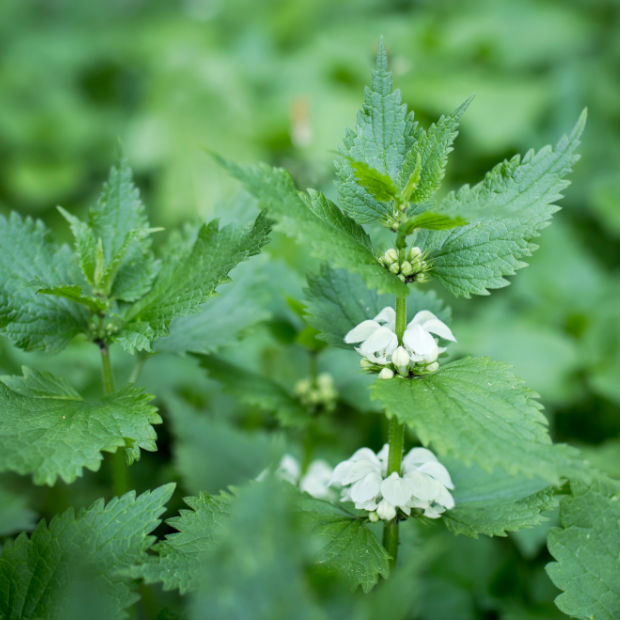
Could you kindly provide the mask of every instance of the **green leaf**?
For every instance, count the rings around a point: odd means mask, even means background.
[[[66,482],[71,482],[82,473],[84,466],[96,472],[100,465],[103,451],[113,452],[124,447],[129,461],[139,459],[140,449],[154,451],[156,434],[152,426],[162,421],[155,407],[148,404],[152,397],[134,387],[128,387],[116,393],[97,400],[86,401],[63,380],[48,373],[24,369],[24,377],[1,377],[0,389],[0,471],[10,470],[22,474],[32,474],[35,483],[52,485],[59,476]]]
[[[324,266],[319,275],[308,278],[308,287],[305,292],[307,302],[306,319],[318,332],[321,339],[334,346],[351,349],[351,345],[344,344],[344,335],[358,324],[377,315],[380,310],[387,306],[394,307],[394,297],[390,295],[380,295],[366,287],[361,277],[342,270],[335,270]],[[411,286],[407,300],[407,315],[409,321],[419,310],[429,310],[444,321],[449,321],[450,313],[433,291],[425,291]]]
[[[228,274],[240,262],[258,253],[268,241],[272,223],[264,214],[260,214],[251,228],[243,229],[230,225],[219,228],[217,221],[213,221],[200,227],[193,244],[188,244],[184,251],[171,252],[155,283],[148,294],[130,307],[124,317],[125,324],[117,339],[127,350],[150,350],[152,342],[168,334],[170,323],[174,318],[198,312],[202,304],[210,298],[219,284],[229,281]]]
[[[53,289],[78,281],[79,273],[75,273],[74,258],[67,245],[59,246],[47,241],[47,231],[42,221],[23,218],[12,212],[8,219],[0,216],[0,303],[0,325],[5,326],[5,334],[17,347],[27,350],[48,350],[57,351],[63,348],[78,334],[88,331],[88,310],[62,297],[36,294],[42,288]]]
[[[302,522],[323,544],[318,552],[320,570],[328,575],[336,575],[344,579],[352,589],[360,586],[364,592],[370,591],[377,582],[380,576],[387,578],[389,574],[389,555],[365,522],[340,506],[318,499],[306,497],[301,502]]]
[[[84,275],[95,291],[126,301],[135,301],[148,292],[159,267],[151,252],[151,230],[138,190],[133,183],[131,170],[126,159],[122,159],[117,166],[111,168],[110,174],[96,205],[90,210],[87,224],[64,210],[59,209],[71,226]]]
[[[554,528],[549,532],[548,541],[549,551],[556,561],[547,565],[547,571],[554,584],[564,592],[554,600],[560,610],[571,617],[587,619],[614,620],[620,616],[620,526],[620,503],[618,499],[618,489],[588,488],[581,485],[573,485],[573,496],[564,497],[560,504],[560,516],[561,528]]]
[[[347,157],[357,162],[361,162],[392,180],[396,179],[412,142],[413,114],[408,112],[398,90],[392,91],[392,76],[388,69],[387,55],[382,39],[378,46],[376,68],[373,73],[371,86],[365,90],[364,103],[358,115],[356,129],[347,131],[341,151]],[[344,211],[355,220],[362,223],[384,220],[392,211],[390,204],[383,204],[359,182],[351,165],[346,159],[335,161],[336,170],[339,180],[337,186],[339,197],[339,203]]]
[[[514,475],[537,476],[556,485],[570,458],[567,446],[552,446],[547,428],[547,421],[535,394],[510,372],[508,365],[485,358],[465,358],[444,365],[436,374],[410,379],[377,380],[372,389],[372,397],[380,400],[389,416],[395,416],[413,429],[424,445],[430,445],[438,452],[455,458],[466,464],[476,463],[489,472],[497,466]]]
[[[326,261],[333,265],[362,275],[369,288],[377,289],[381,292],[401,295],[407,293],[407,287],[393,274],[380,265],[368,236],[361,226],[345,215],[330,201],[321,194],[311,190],[306,193],[298,192],[290,176],[285,170],[261,164],[250,166],[240,166],[226,161],[218,157],[218,161],[236,178],[242,182],[248,192],[257,198],[261,206],[273,212],[281,222],[283,231],[309,247],[316,258]]]
[[[138,599],[135,586],[124,574],[130,566],[145,559],[147,550],[155,539],[148,535],[160,522],[159,518],[174,489],[173,483],[136,497],[134,491],[112,500],[106,506],[101,498],[90,507],[75,514],[72,508],[53,519],[48,527],[42,520],[30,537],[23,534],[5,545],[0,556],[0,616],[5,620],[35,619],[60,620],[84,617],[113,620],[128,617],[125,610]]]
[[[364,162],[357,161],[350,159],[350,165],[357,183],[369,193],[376,201],[385,202],[394,199],[398,193],[398,189],[392,179],[387,175],[376,170]]]
[[[309,421],[311,413],[283,387],[271,380],[247,369],[235,365],[218,356],[210,355],[194,354],[200,361],[200,365],[207,370],[210,376],[220,382],[225,389],[230,392],[239,400],[248,405],[257,407],[276,416],[282,425],[290,427],[305,427]]]
[[[415,142],[411,150],[408,154],[398,175],[397,183],[403,188],[402,194],[404,199],[414,203],[420,203],[429,199],[439,187],[444,177],[449,153],[453,150],[452,145],[458,134],[458,128],[461,117],[468,107],[473,98],[469,98],[450,114],[441,116],[438,122],[431,124],[426,131],[417,124],[414,132]]]
[[[576,151],[586,118],[584,111],[570,135],[563,137],[554,149],[548,146],[537,152],[529,151],[522,159],[518,156],[499,164],[489,172],[483,181],[474,187],[464,186],[458,192],[449,194],[440,206],[442,212],[463,216],[469,221],[468,225],[450,231],[417,233],[416,244],[430,254],[433,276],[455,295],[469,298],[473,294],[488,295],[488,289],[504,287],[509,283],[505,278],[526,265],[522,260],[531,255],[536,248],[532,241],[548,223],[553,213],[560,208],[554,204],[562,196],[561,192],[569,184],[565,178],[578,158]]]
[[[417,229],[422,229],[438,231],[450,229],[466,225],[467,221],[460,216],[455,217],[429,212],[425,212],[414,217],[406,222],[402,228],[409,234]]]
[[[82,288],[78,285],[66,285],[52,288],[43,288],[38,290],[37,293],[51,295],[65,298],[85,306],[95,313],[98,313],[106,310],[106,304],[99,298],[94,296],[86,295],[82,292]]]
[[[514,531],[530,528],[547,520],[542,513],[554,506],[557,500],[553,490],[546,481],[536,478],[529,478],[496,470],[489,473],[477,466],[465,467],[456,461],[444,460],[443,463],[449,470],[455,489],[452,494],[455,500],[455,508],[445,513],[442,520],[451,532],[477,538],[480,533],[489,536],[505,536],[508,531]]]

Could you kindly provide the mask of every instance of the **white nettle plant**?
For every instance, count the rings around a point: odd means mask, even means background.
[[[429,374],[438,370],[439,366],[437,360],[439,355],[446,351],[446,347],[440,347],[434,335],[442,339],[457,342],[449,327],[428,310],[419,311],[408,324],[403,334],[402,345],[399,345],[395,329],[396,312],[392,307],[384,307],[373,319],[363,321],[346,334],[344,340],[348,344],[362,343],[354,349],[362,355],[361,366],[369,370],[379,370],[379,377],[386,379],[392,378],[395,372],[404,377],[414,374]]]

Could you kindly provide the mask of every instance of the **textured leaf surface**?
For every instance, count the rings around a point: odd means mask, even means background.
[[[559,209],[555,204],[568,184],[566,177],[578,158],[576,151],[585,122],[584,112],[570,135],[563,137],[554,148],[546,147],[537,152],[531,150],[522,158],[517,156],[498,165],[489,172],[483,181],[474,187],[464,186],[458,192],[449,194],[440,206],[442,211],[464,217],[470,224],[453,230],[441,232],[420,232],[415,243],[430,253],[433,276],[457,296],[469,297],[473,294],[488,294],[488,290],[508,285],[505,276],[514,275],[516,270],[525,266],[523,259],[531,255],[536,247],[532,241],[548,223],[553,213]]]
[[[555,600],[559,609],[569,616],[583,619],[614,620],[620,616],[620,503],[618,499],[618,489],[589,488],[579,485],[574,490],[574,495],[565,497],[560,503],[560,514],[561,528],[554,528],[549,532],[548,541],[549,551],[556,561],[547,565],[547,571],[554,584],[563,591]]]
[[[8,219],[0,216],[0,317],[0,325],[5,325],[5,333],[15,345],[26,350],[59,350],[65,347],[75,335],[88,330],[88,311],[76,303],[56,296],[37,294],[38,290],[44,288],[52,289],[75,282],[77,276],[74,272],[74,258],[68,246],[58,246],[47,240],[47,231],[42,222],[24,218],[12,212]]]
[[[451,229],[465,225],[467,221],[460,217],[453,217],[442,214],[438,214],[430,212],[425,212],[412,218],[406,223],[405,228],[412,231],[417,229],[436,230],[434,231]]]
[[[172,483],[136,497],[133,491],[104,505],[103,499],[98,500],[89,508],[75,515],[72,509],[53,519],[49,525],[41,521],[30,537],[23,534],[5,545],[0,556],[0,616],[5,620],[39,619],[52,620],[91,617],[113,620],[128,617],[125,610],[138,599],[134,586],[123,574],[132,564],[142,561],[155,537],[147,535],[160,523],[159,517],[174,488]]]
[[[223,387],[243,403],[257,407],[276,416],[284,426],[304,426],[308,423],[310,414],[286,389],[277,383],[252,371],[235,365],[218,356],[212,355],[196,355],[202,367],[208,371],[209,375],[221,383]]]
[[[381,401],[390,417],[395,416],[414,430],[424,445],[430,445],[440,453],[456,458],[466,464],[476,463],[488,472],[498,466],[509,473],[540,477],[552,483],[558,483],[560,467],[566,457],[564,446],[552,446],[547,427],[547,422],[534,393],[512,374],[508,365],[485,358],[466,358],[446,364],[436,374],[412,379],[377,380],[372,389],[372,395]]]
[[[307,320],[320,333],[319,337],[334,346],[350,349],[351,345],[344,344],[344,336],[351,329],[366,319],[372,319],[383,308],[387,306],[394,307],[395,301],[393,295],[379,295],[376,291],[368,290],[360,276],[341,270],[336,270],[324,267],[318,276],[308,278],[308,288],[305,292]],[[407,313],[410,320],[419,310],[429,310],[445,322],[450,320],[450,312],[432,290],[426,292],[417,287],[411,287],[407,300]]]
[[[218,285],[228,281],[228,274],[238,263],[258,253],[268,240],[272,223],[261,213],[250,229],[240,229],[231,225],[219,228],[216,220],[201,226],[193,244],[177,255],[171,253],[150,292],[131,307],[125,317],[127,323],[118,339],[127,350],[150,350],[151,342],[167,334],[172,319],[199,311],[202,304],[210,298]]]
[[[116,393],[97,400],[85,400],[63,380],[46,373],[25,370],[24,377],[3,377],[0,386],[0,470],[10,470],[22,474],[32,474],[36,484],[53,484],[58,477],[69,483],[80,475],[84,467],[97,471],[103,457],[101,451],[113,452],[124,447],[130,461],[139,458],[140,449],[154,451],[156,434],[151,424],[162,422],[155,407],[149,404],[151,397],[135,387],[128,387]]]
[[[247,191],[258,199],[260,205],[276,215],[281,222],[283,230],[311,249],[314,256],[333,265],[362,275],[368,286],[381,292],[396,294],[406,294],[407,288],[398,278],[380,265],[373,249],[370,239],[362,227],[340,211],[334,204],[317,192],[302,193],[297,190],[289,174],[282,169],[270,167],[264,164],[241,166],[218,159],[235,177],[243,183]]]
[[[444,460],[443,462],[450,472],[455,488],[453,495],[456,503],[455,508],[445,513],[443,521],[452,532],[473,537],[483,534],[490,536],[505,536],[507,532],[530,528],[546,520],[542,513],[555,505],[557,500],[552,487],[544,480],[511,474],[498,470],[487,472],[477,466],[465,467],[456,461]]]
[[[305,498],[302,503],[303,520],[308,528],[322,541],[323,545],[318,554],[320,558],[320,568],[330,574],[334,574],[344,578],[352,588],[361,587],[364,592],[368,592],[377,582],[380,576],[387,578],[389,571],[389,556],[374,534],[363,521],[341,507],[319,499]]]

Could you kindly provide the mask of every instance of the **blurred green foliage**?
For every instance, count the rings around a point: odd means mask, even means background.
[[[56,204],[83,217],[121,146],[135,171],[152,223],[170,228],[193,218],[250,219],[256,208],[205,154],[205,148],[242,161],[264,160],[288,167],[300,185],[311,184],[327,191],[334,152],[346,126],[352,126],[380,33],[386,38],[395,77],[409,106],[424,124],[474,94],[450,163],[446,187],[477,182],[491,163],[531,146],[540,147],[570,128],[584,105],[590,110],[581,156],[555,225],[543,233],[529,269],[519,273],[510,287],[474,301],[458,302],[444,295],[452,308],[460,351],[508,362],[543,397],[556,439],[583,446],[593,464],[620,479],[620,36],[620,0],[340,0],[264,0],[208,0],[83,2],[76,0],[10,0],[0,3],[0,208],[39,216],[53,226],[61,222]],[[158,355],[144,359],[138,384],[158,397],[164,423],[159,429],[158,451],[129,470],[138,492],[175,479],[181,484],[169,508],[175,514],[183,495],[217,491],[255,476],[285,449],[303,459],[318,455],[334,463],[361,445],[379,448],[385,436],[354,353],[314,347],[302,318],[286,300],[302,301],[306,274],[316,272],[316,262],[282,236],[269,245],[270,262],[257,257],[226,290],[221,288],[221,324],[202,326],[193,316],[174,326],[206,354],[217,348],[225,360],[277,383],[287,394],[315,369],[333,373],[340,398],[337,412],[305,429],[283,429],[268,407],[240,401],[209,378],[197,359],[179,356],[163,339]],[[544,546],[545,532],[557,517],[552,512],[547,523],[504,539],[457,539],[436,526],[413,526],[402,547],[411,546],[393,580],[379,587],[355,618],[371,612],[386,616],[396,588],[415,590],[393,617],[435,620],[464,618],[549,619],[562,616],[552,603],[558,592],[542,571],[550,557]],[[317,575],[304,575],[305,548],[290,554],[284,543],[295,539],[282,507],[249,490],[238,503],[236,519],[257,524],[266,542],[260,547],[242,538],[229,548],[238,562],[245,549],[270,555],[265,583],[247,577],[249,605],[259,588],[271,592],[289,573],[313,617],[319,591],[327,617],[353,617],[359,601],[343,598]],[[60,481],[52,488],[34,488],[27,479],[4,475],[0,479],[0,537],[31,527],[36,515],[48,518],[69,506],[84,507],[100,496],[112,496],[106,467],[69,486]],[[98,353],[93,346],[78,342],[53,360],[54,369],[83,394],[99,395]],[[207,617],[208,593],[185,604],[176,596],[153,589],[138,609],[147,618]],[[20,365],[50,369],[46,355],[21,353],[1,342],[1,372],[18,374]],[[133,371],[133,360],[120,350],[112,349],[117,379],[124,383]],[[235,566],[229,562],[218,576],[222,598],[228,593]],[[270,527],[260,509],[264,504],[276,515]],[[278,522],[287,538],[277,541]],[[230,609],[231,600],[220,599],[222,609]]]

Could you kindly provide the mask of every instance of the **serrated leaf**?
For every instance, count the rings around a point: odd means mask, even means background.
[[[429,212],[425,212],[408,220],[403,226],[404,229],[408,234],[417,229],[422,229],[438,231],[450,229],[466,225],[467,221],[463,218],[459,216],[455,217]]]
[[[81,287],[78,285],[66,285],[52,288],[42,288],[37,291],[38,294],[46,294],[65,298],[85,306],[95,313],[98,313],[106,310],[106,305],[100,298],[84,294]]]
[[[271,231],[271,222],[264,214],[260,214],[251,228],[243,229],[230,225],[219,228],[216,220],[201,226],[193,243],[168,259],[149,293],[130,307],[124,317],[125,324],[117,339],[127,350],[150,350],[153,341],[168,334],[170,322],[175,318],[197,312],[200,308],[214,293],[217,286],[229,280],[228,274],[238,263],[258,253],[267,242]]]
[[[439,187],[444,177],[448,156],[453,150],[452,144],[457,136],[459,123],[462,116],[471,102],[470,98],[450,114],[442,115],[437,122],[432,124],[425,130],[416,125],[414,133],[415,142],[411,150],[408,154],[398,175],[398,185],[403,188],[403,195],[404,199],[414,203],[421,203],[429,199]],[[407,186],[412,184],[412,178],[419,178],[410,192]]]
[[[361,226],[344,214],[330,201],[321,194],[312,190],[302,193],[297,190],[290,176],[285,170],[261,164],[249,166],[240,166],[217,157],[218,161],[236,178],[244,184],[246,190],[258,199],[260,205],[276,215],[281,222],[283,231],[309,247],[314,256],[333,265],[362,275],[368,287],[387,293],[402,295],[407,293],[407,287],[394,275],[379,264],[369,237]]]
[[[393,307],[395,302],[393,295],[379,295],[376,291],[368,290],[361,277],[343,270],[335,270],[324,266],[319,275],[308,278],[308,287],[305,292],[307,320],[318,332],[321,339],[334,346],[350,349],[351,345],[344,344],[344,336],[351,329],[366,319],[372,319],[383,308],[387,306]],[[423,291],[418,288],[410,287],[407,300],[407,317],[411,320],[417,311],[429,310],[444,321],[449,321],[450,313],[433,291]]]
[[[373,168],[366,163],[350,159],[349,162],[355,178],[358,184],[364,189],[376,200],[382,202],[386,202],[395,198],[398,193],[398,189],[392,179],[386,174],[384,174]]]
[[[548,535],[548,549],[556,561],[547,565],[546,569],[553,583],[564,592],[554,600],[559,609],[571,617],[587,619],[614,620],[620,616],[620,522],[620,506],[618,488],[603,488],[602,484],[591,488],[580,485],[573,485],[573,495],[563,498],[560,504],[560,516],[561,528],[553,528]]]
[[[87,332],[89,312],[85,308],[61,297],[37,294],[38,290],[44,288],[53,289],[76,281],[74,257],[67,245],[59,246],[47,241],[47,231],[42,221],[23,218],[12,212],[8,219],[0,215],[0,292],[0,325],[5,326],[5,333],[14,345],[25,350],[59,350],[65,347],[76,334]]]
[[[379,41],[376,68],[372,76],[371,86],[365,89],[363,106],[358,115],[355,129],[347,131],[341,151],[347,157],[355,161],[364,163],[371,168],[392,179],[396,179],[412,141],[413,114],[407,112],[406,105],[402,102],[399,90],[392,91],[392,76],[388,69],[387,56],[383,41]],[[337,185],[340,207],[357,222],[366,223],[384,219],[391,214],[392,206],[380,202],[359,183],[349,162],[345,159],[335,161],[336,170],[339,180]]]
[[[123,573],[132,565],[146,558],[146,551],[154,541],[154,537],[148,535],[160,522],[159,518],[174,489],[173,483],[136,497],[133,491],[104,505],[102,498],[76,515],[72,509],[53,519],[48,527],[42,520],[30,537],[23,534],[5,545],[0,556],[0,616],[5,620],[37,619],[60,620],[85,617],[111,620],[127,618],[126,609],[138,599],[134,585]]]
[[[138,190],[133,183],[132,172],[126,159],[122,159],[117,166],[113,166],[96,205],[89,212],[88,222],[83,222],[63,209],[59,209],[71,226],[83,273],[95,291],[128,302],[137,300],[149,290],[159,267],[151,252],[151,230]]]
[[[84,467],[96,471],[100,466],[103,451],[113,452],[124,447],[129,460],[139,459],[140,449],[154,451],[156,434],[152,426],[162,421],[155,407],[148,404],[152,397],[132,386],[98,400],[85,400],[63,380],[45,372],[30,371],[26,369],[23,377],[2,377],[0,385],[0,471],[10,470],[22,474],[32,474],[35,483],[52,485],[59,476],[66,482],[71,482],[82,473]]]
[[[536,394],[526,387],[522,381],[513,375],[508,365],[485,358],[465,358],[444,365],[436,374],[409,379],[378,380],[372,387],[372,397],[381,400],[389,417],[395,416],[413,429],[424,445],[430,445],[439,453],[456,458],[467,465],[475,463],[490,473],[497,466],[509,473],[541,478],[557,485],[566,460],[570,460],[566,446],[553,446],[548,433],[546,420]]]
[[[465,467],[456,461],[444,460],[443,464],[448,468],[455,488],[452,494],[455,500],[455,508],[445,513],[442,520],[451,532],[477,538],[480,533],[489,536],[505,536],[508,531],[514,531],[530,528],[546,520],[542,513],[555,505],[557,501],[553,488],[544,480],[516,475],[496,470],[489,473],[477,466]]]
[[[301,507],[302,523],[322,542],[322,547],[318,552],[321,570],[330,575],[343,577],[352,589],[359,587],[365,592],[370,591],[377,582],[380,576],[387,578],[389,574],[389,555],[365,522],[342,507],[323,500],[307,497],[302,500]]]
[[[218,356],[194,354],[199,359],[201,367],[205,368],[211,377],[219,381],[226,390],[230,392],[239,400],[248,405],[257,407],[276,416],[283,426],[292,427],[303,427],[307,425],[310,419],[310,412],[282,386],[268,378],[241,367],[233,364]]]
[[[560,208],[554,203],[562,197],[561,191],[569,184],[565,178],[578,158],[576,152],[586,119],[584,111],[570,135],[562,137],[554,149],[548,146],[537,152],[530,151],[521,159],[518,155],[498,165],[489,172],[483,181],[474,187],[464,186],[458,192],[449,194],[440,206],[442,212],[463,216],[471,223],[451,231],[417,233],[416,244],[430,254],[433,276],[454,294],[468,298],[473,294],[488,294],[488,289],[504,287],[509,283],[505,278],[526,265],[522,260],[531,255],[536,248],[532,241],[548,223],[553,213]]]

